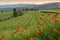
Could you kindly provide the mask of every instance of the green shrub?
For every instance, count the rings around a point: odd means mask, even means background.
[[[24,14],[24,11],[22,10],[18,10],[17,12],[18,16],[20,16]]]

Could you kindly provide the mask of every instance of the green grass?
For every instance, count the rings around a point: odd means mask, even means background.
[[[13,12],[0,12],[0,18],[11,16]]]
[[[56,40],[58,38],[60,40],[60,14],[59,14],[57,18],[59,21],[58,23],[56,23],[51,19],[49,18],[53,18],[54,14],[55,13],[51,13],[51,16],[48,16],[47,13],[44,13],[43,19],[42,20],[38,17],[40,17],[42,13],[39,11],[28,11],[27,13],[19,17],[14,18],[6,21],[0,22],[0,38],[2,35],[6,35],[6,37],[2,40],[30,40],[30,38],[34,38],[36,40]],[[17,25],[19,27],[19,31],[15,34],[12,33],[15,32],[15,29]],[[41,23],[42,21],[44,28],[44,30],[42,30],[41,26],[42,28],[42,25],[38,25],[37,23]],[[58,31],[57,33],[54,33],[53,30],[55,26]],[[22,30],[23,26],[24,28],[26,25],[27,30]],[[40,32],[39,35],[36,35],[37,30],[38,31]],[[21,32],[21,36],[20,34]],[[46,24],[46,22],[47,22],[47,23]]]
[[[60,14],[60,10],[41,10],[39,11],[48,12],[52,12],[50,13],[59,12]]]

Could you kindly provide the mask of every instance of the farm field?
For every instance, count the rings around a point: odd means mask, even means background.
[[[41,13],[41,11],[28,11],[28,12],[26,12],[27,13],[21,16],[6,21],[0,22],[0,40],[60,40],[60,13],[59,12],[55,12],[55,13]],[[8,14],[7,16],[11,14]],[[3,15],[3,16],[5,16]],[[2,15],[2,14],[1,14]],[[2,16],[1,17],[2,17]]]

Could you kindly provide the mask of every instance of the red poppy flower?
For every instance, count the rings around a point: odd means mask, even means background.
[[[56,19],[54,19],[54,22],[58,22],[58,20]]]
[[[16,32],[18,32],[19,31],[19,27],[17,25],[16,27]]]
[[[1,36],[0,39],[1,40],[2,40]]]
[[[55,13],[54,17],[57,17],[58,15],[58,13]]]
[[[40,35],[40,31],[36,31],[36,35]]]
[[[54,28],[53,31],[55,33],[57,33],[58,32],[56,28]]]
[[[6,36],[7,35],[3,35],[2,38],[5,38]]]
[[[44,16],[43,12],[41,16]]]
[[[53,17],[53,19],[56,19],[56,17]]]
[[[52,14],[48,13],[48,17],[49,16]]]
[[[54,13],[57,15],[58,15],[58,13]]]
[[[30,39],[31,40],[35,40],[32,36]]]
[[[15,32],[13,32],[13,34],[17,33],[19,31],[19,27],[17,25],[16,28]]]
[[[23,27],[22,30],[27,30],[27,28],[25,27]]]
[[[41,21],[42,20],[42,16],[40,16]]]
[[[41,27],[43,31],[45,27],[43,26],[41,26]]]

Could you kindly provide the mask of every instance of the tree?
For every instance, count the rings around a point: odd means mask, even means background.
[[[17,11],[18,16],[20,16],[24,14],[24,11],[21,9]]]
[[[0,11],[3,12],[3,10]]]
[[[17,13],[15,7],[13,11],[13,16],[16,17],[17,17]]]

